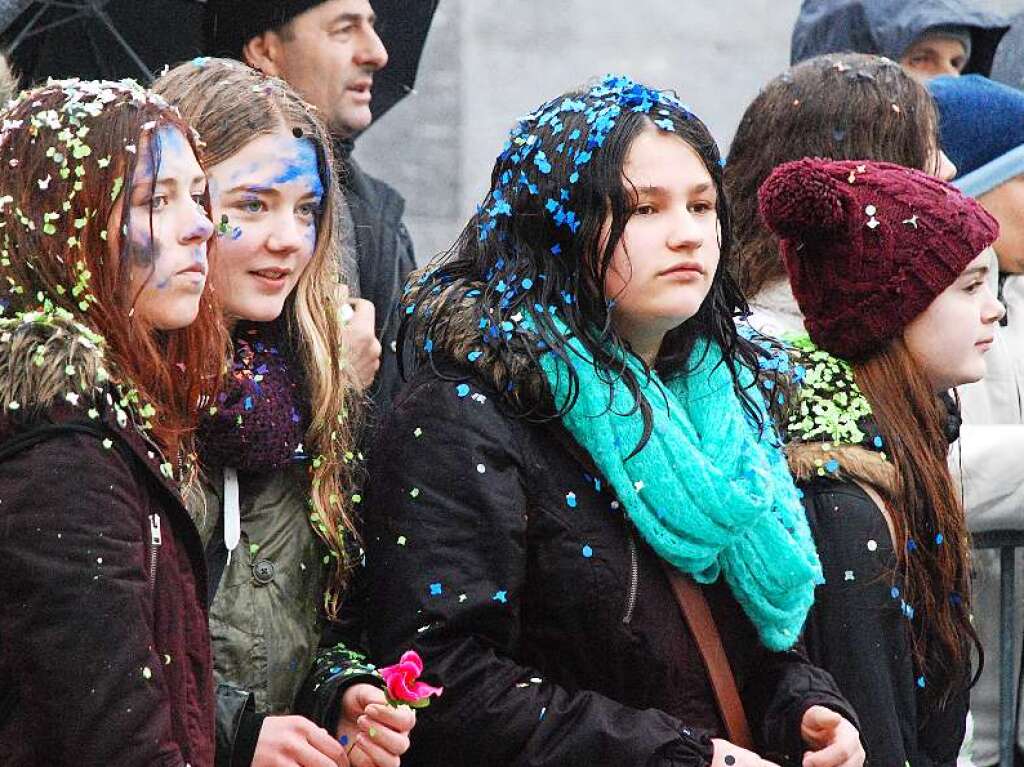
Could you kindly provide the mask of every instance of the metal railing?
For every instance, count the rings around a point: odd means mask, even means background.
[[[990,531],[972,534],[972,546],[977,549],[999,549],[1000,585],[999,709],[999,767],[1013,767],[1016,737],[1017,704],[1016,697],[1018,680],[1015,674],[1015,661],[1020,649],[1015,646],[1015,597],[1016,551],[1018,547],[1024,547],[1024,531]]]

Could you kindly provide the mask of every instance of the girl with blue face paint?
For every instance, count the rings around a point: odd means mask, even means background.
[[[235,61],[200,59],[169,72],[154,85],[205,137],[204,165],[209,178],[216,235],[211,279],[223,307],[223,322],[234,338],[234,354],[223,394],[206,412],[199,436],[205,494],[193,504],[211,568],[211,629],[220,703],[218,757],[232,764],[342,764],[394,766],[408,745],[414,712],[388,707],[374,668],[341,643],[322,641],[326,622],[338,618],[341,595],[352,567],[356,426],[361,406],[343,319],[351,303],[341,284],[340,214],[344,206],[331,165],[330,141],[312,109],[284,84]]]
[[[227,342],[206,283],[206,245],[212,234],[205,180],[190,128],[166,102],[132,82],[49,81],[6,106],[0,124],[0,496],[0,764],[65,765],[213,764],[215,706],[211,649],[206,633],[205,574],[202,546],[181,497],[181,484],[194,476],[194,436],[198,402],[214,396]]]

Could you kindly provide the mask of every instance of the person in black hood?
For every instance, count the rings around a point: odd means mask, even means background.
[[[210,0],[205,33],[208,53],[239,59],[268,74],[282,78],[319,111],[337,141],[335,152],[341,184],[348,203],[350,222],[349,252],[355,252],[355,261],[345,266],[352,296],[359,295],[362,300],[353,302],[357,313],[373,310],[376,339],[364,336],[348,340],[360,378],[371,390],[378,412],[387,407],[401,383],[394,346],[397,327],[394,310],[409,273],[415,265],[412,241],[402,221],[405,201],[395,189],[364,172],[352,156],[354,139],[373,122],[370,106],[374,75],[387,64],[388,54],[374,27],[376,18],[369,0]]]
[[[882,55],[901,63],[909,73],[921,80],[936,76],[977,73],[986,76],[990,75],[997,46],[1010,25],[1005,19],[974,0],[961,0],[953,4],[947,0],[919,0],[911,4],[900,0],[803,0],[791,40],[791,65],[824,53],[855,52]]]

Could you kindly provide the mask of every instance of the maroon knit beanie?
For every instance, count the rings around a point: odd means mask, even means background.
[[[956,279],[966,266],[998,237],[998,224],[982,207],[952,186],[922,172],[890,163],[806,158],[777,167],[759,189],[760,213],[768,227],[780,238],[781,252],[809,334],[816,345],[845,360],[863,360],[880,351]]]

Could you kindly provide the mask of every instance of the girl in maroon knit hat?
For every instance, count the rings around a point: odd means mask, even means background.
[[[957,171],[939,148],[936,109],[926,89],[893,61],[882,57],[855,53],[837,53],[815,57],[790,68],[771,80],[745,110],[731,145],[723,177],[734,210],[733,227],[736,249],[733,271],[750,305],[749,323],[759,331],[772,336],[789,331],[802,332],[804,328],[773,233],[764,224],[758,212],[757,190],[776,166],[805,157],[886,161],[925,171],[949,181]]]
[[[811,657],[831,672],[858,712],[870,765],[954,765],[964,734],[971,673],[970,646],[978,641],[970,620],[966,521],[947,468],[946,454],[958,427],[939,400],[939,393],[985,375],[984,357],[1003,309],[986,286],[987,262],[981,254],[997,237],[998,225],[981,207],[949,185],[922,172],[886,163],[806,159],[779,166],[760,188],[760,210],[766,224],[779,237],[783,259],[809,335],[787,338],[797,351],[795,373],[803,386],[788,423],[790,466],[800,485],[825,574],[805,631]]]

